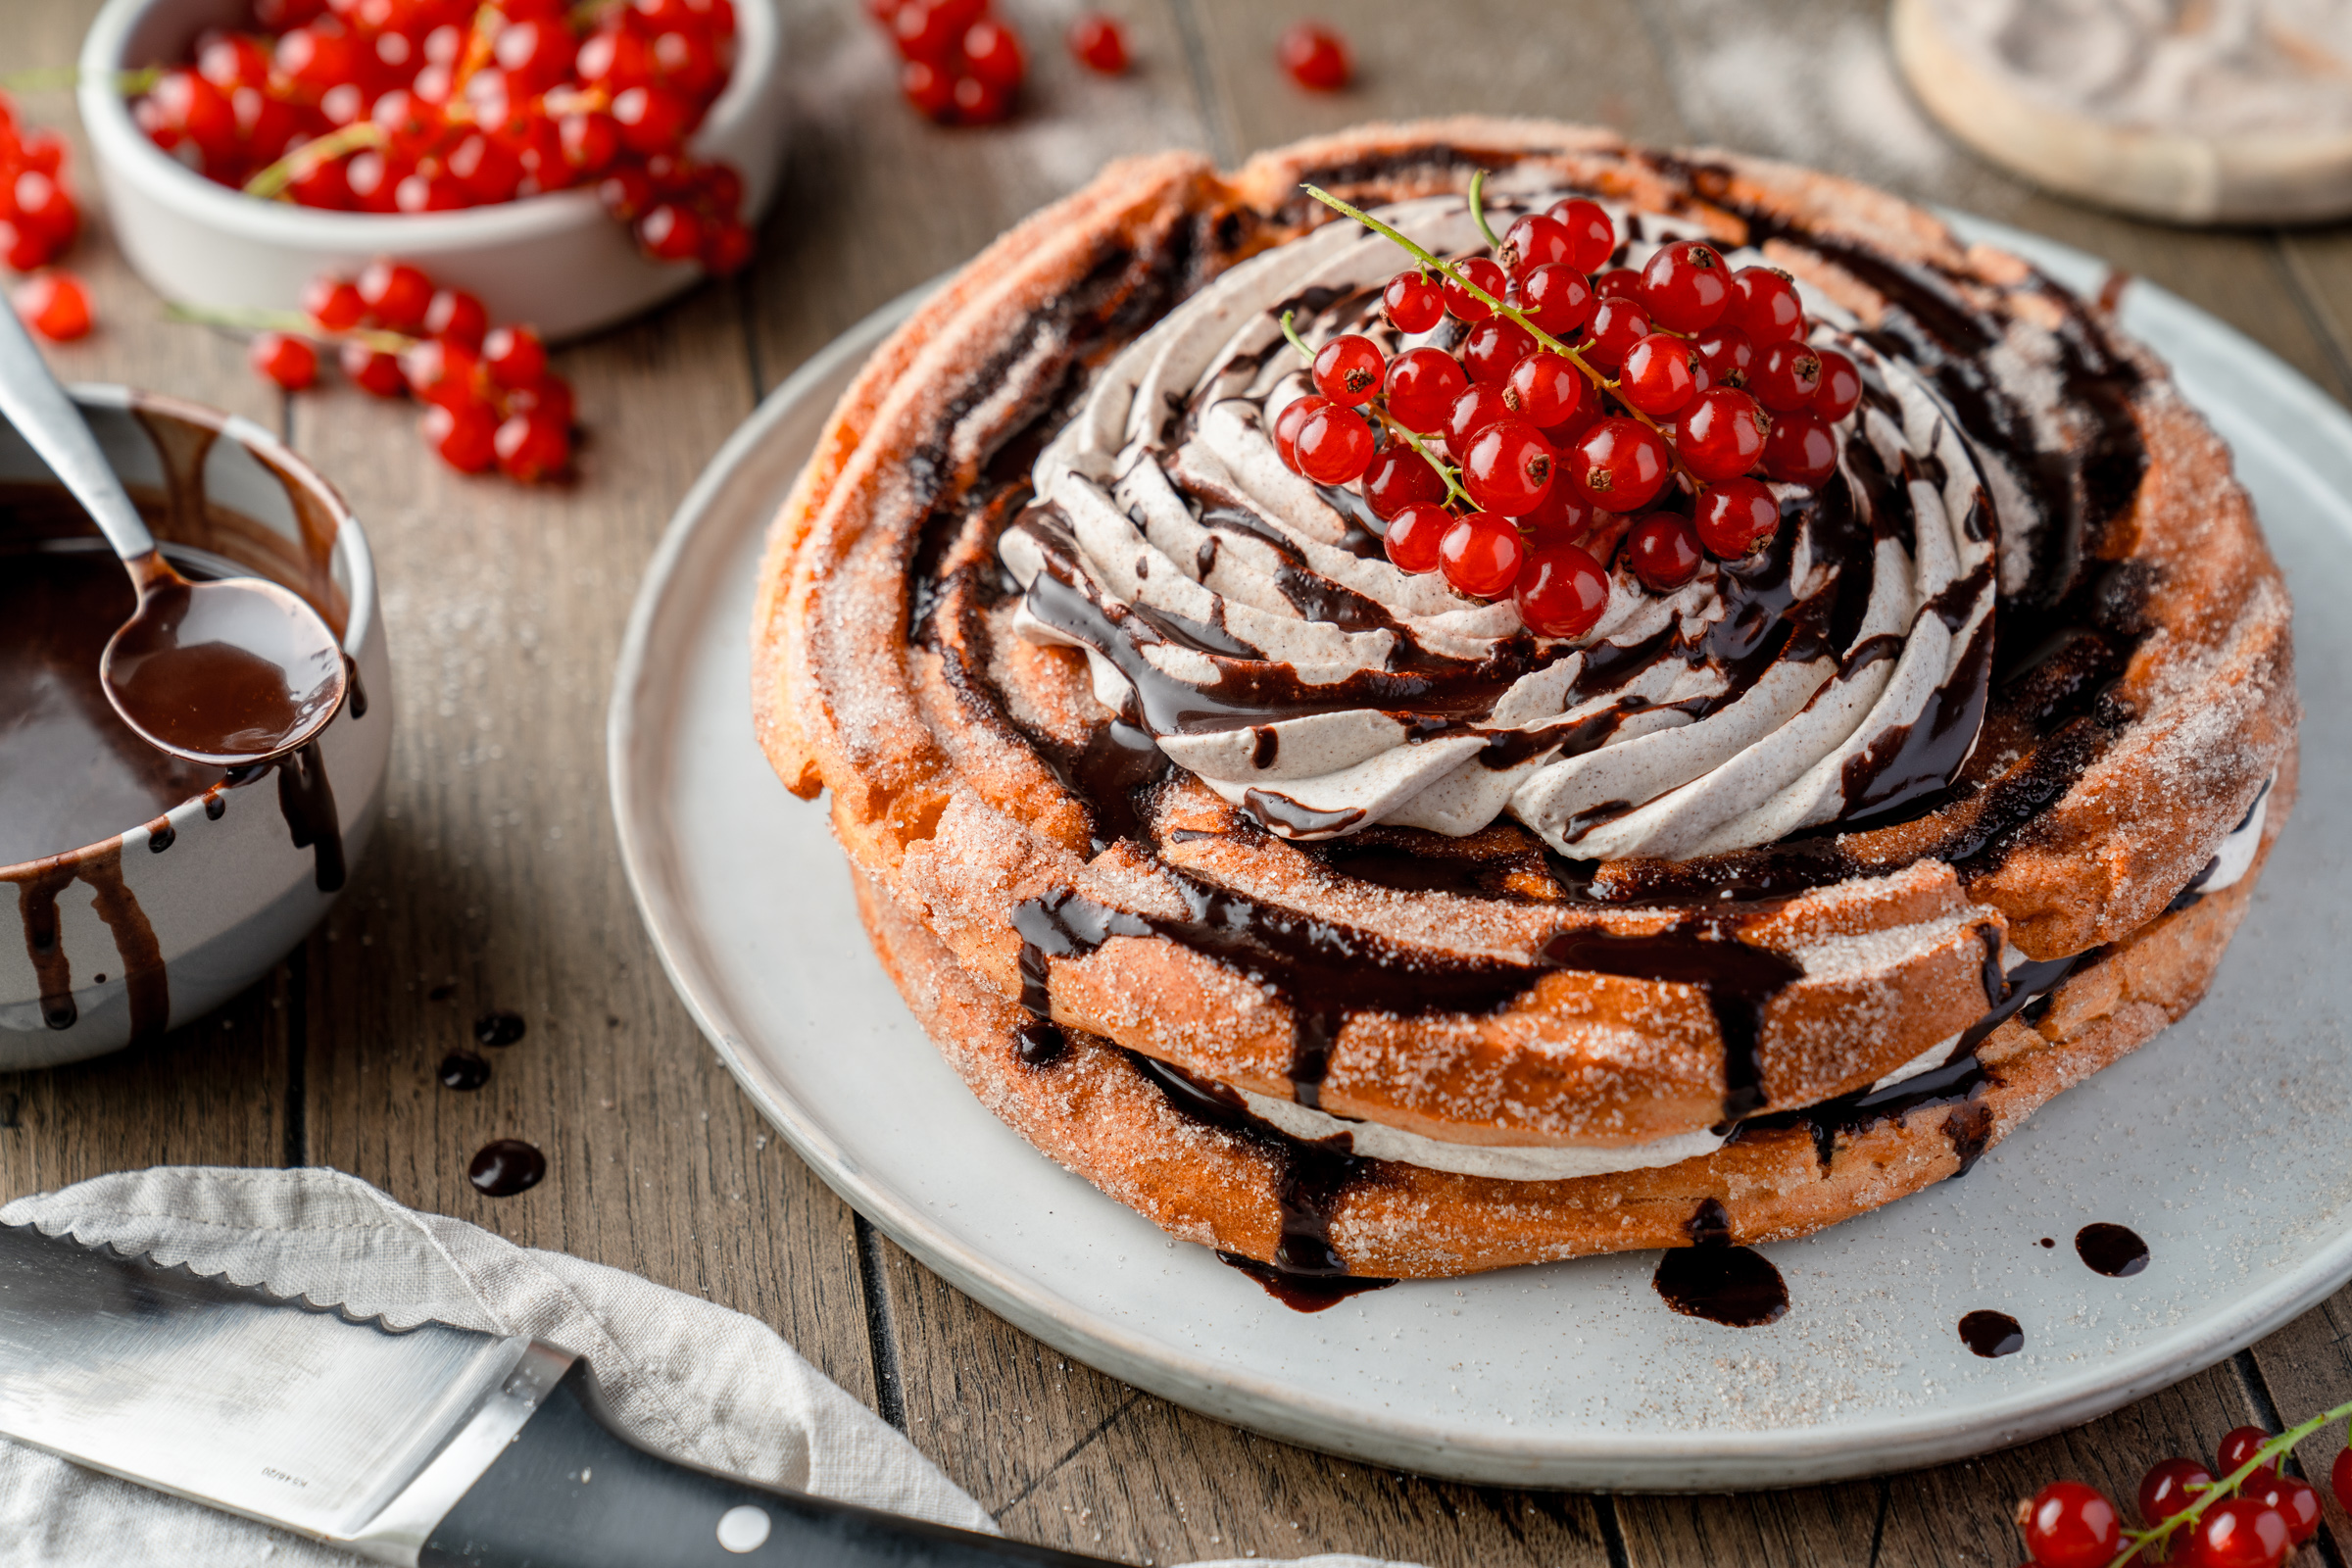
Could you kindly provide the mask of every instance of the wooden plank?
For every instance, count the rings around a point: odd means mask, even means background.
[[[2316,378],[2343,401],[2352,402],[2352,235],[2340,226],[2332,229],[2284,231],[2277,237],[2278,270],[2302,314],[2314,352],[2327,366],[2328,374]],[[2300,356],[2290,356],[2290,362],[2303,366]]]
[[[1097,1373],[1010,1327],[885,1243],[893,1331],[906,1366],[906,1431],[1016,1538],[1143,1564],[1229,1557],[1289,1558],[1328,1551],[1355,1552],[1447,1568],[1493,1565],[1572,1568],[1610,1560],[1594,1499],[1480,1488],[1406,1476],[1300,1449],[1204,1418]]]
[[[2278,1432],[2352,1400],[2352,1291],[2344,1291],[2256,1346],[2240,1359],[2267,1406],[2257,1423]],[[2299,1471],[2320,1490],[2328,1518],[2323,1531],[2335,1550],[2334,1562],[2342,1563],[2352,1543],[2352,1520],[2338,1504],[2329,1482],[2332,1465],[2345,1446],[2345,1428],[2339,1421],[2307,1440],[2295,1450]]]
[[[163,1162],[274,1165],[284,1154],[288,997],[300,984],[282,966],[213,1014],[154,1044],[99,1060],[36,1072],[0,1074],[0,1200],[52,1189],[112,1171]],[[114,381],[189,398],[277,426],[283,399],[244,368],[241,347],[200,327],[164,323],[160,304],[135,277],[111,242],[96,180],[69,92],[43,91],[20,96],[22,120],[65,132],[73,147],[66,175],[85,214],[84,233],[61,263],[89,285],[99,325],[90,337],[74,344],[43,346],[56,370],[69,380]],[[9,13],[10,70],[71,66],[99,0],[43,0]]]

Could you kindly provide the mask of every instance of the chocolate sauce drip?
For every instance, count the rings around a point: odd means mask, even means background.
[[[155,854],[162,854],[172,848],[176,841],[176,830],[167,815],[160,815],[146,824],[149,852]]]
[[[2075,1240],[2076,1249],[2084,1263],[2095,1272],[2110,1277],[2130,1277],[2145,1270],[2150,1259],[2149,1248],[2136,1233],[2122,1225],[2105,1222],[2094,1222],[2079,1231]]]
[[[57,902],[59,894],[74,880],[75,867],[63,858],[45,862],[17,876],[20,916],[29,957],[39,987],[43,1019],[52,1030],[70,1029],[79,1017],[73,994],[70,959],[63,950]]]
[[[2021,1326],[2015,1318],[1998,1311],[1980,1309],[1969,1312],[1959,1320],[1958,1329],[1960,1337],[1972,1352],[1983,1358],[1996,1358],[2015,1353],[2023,1348],[2025,1342]]]
[[[1033,1018],[1020,1025],[1015,1034],[1015,1050],[1021,1061],[1030,1067],[1046,1067],[1057,1060],[1066,1053],[1068,1042],[1060,1026],[1045,1018]]]
[[[1652,1287],[1670,1309],[1682,1315],[1699,1318],[1727,1327],[1747,1328],[1768,1325],[1783,1317],[1790,1304],[1786,1282],[1775,1265],[1750,1248],[1728,1245],[1728,1240],[1667,1250],[1653,1274]]]
[[[1440,838],[1429,849],[1355,835],[1301,847],[1332,872],[1398,891],[1437,892],[1521,902],[1539,902],[1512,887],[1514,877],[1541,883],[1548,875],[1544,856],[1536,848],[1499,856],[1474,857],[1445,853],[1451,841]]]
[[[218,821],[225,814],[226,802],[220,786],[217,785],[206,791],[203,797],[203,809],[208,820]]]
[[[1220,1258],[1255,1276],[1278,1298],[1302,1311],[1322,1310],[1347,1294],[1385,1287],[1395,1281],[1352,1275],[1330,1242],[1330,1225],[1339,1203],[1352,1185],[1368,1178],[1374,1163],[1352,1153],[1349,1134],[1312,1142],[1295,1139],[1250,1112],[1237,1092],[1132,1050],[1126,1056],[1144,1077],[1157,1087],[1176,1110],[1197,1121],[1245,1136],[1275,1156],[1278,1165],[1274,1191],[1282,1219],[1272,1265],[1220,1252]]]
[[[441,1084],[454,1091],[466,1092],[476,1091],[486,1085],[491,1076],[491,1068],[487,1059],[472,1052],[455,1051],[444,1055],[436,1073]]]
[[[524,1018],[518,1013],[508,1010],[496,1010],[478,1017],[473,1026],[474,1038],[483,1046],[493,1048],[511,1047],[524,1038],[527,1026]]]
[[[368,707],[368,702],[358,662],[347,655],[345,660],[346,675],[346,710],[354,721],[365,719]]]
[[[1123,839],[1149,840],[1148,796],[1174,766],[1148,732],[1123,718],[1114,718],[1095,728],[1082,748],[1073,749],[1052,740],[1036,740],[1037,750],[1056,776],[1089,810],[1091,853],[1100,854]]]
[[[313,741],[275,760],[279,805],[295,849],[314,848],[314,882],[319,892],[335,892],[344,885],[347,873],[337,808],[318,741]]]
[[[1311,836],[1341,832],[1362,820],[1365,813],[1360,809],[1320,810],[1308,808],[1276,791],[1253,787],[1245,790],[1244,805],[1257,818],[1291,835]]]
[[[517,1195],[538,1185],[546,1176],[547,1163],[543,1152],[529,1143],[514,1139],[501,1139],[488,1144],[473,1156],[467,1167],[468,1180],[484,1196],[498,1198]]]
[[[1739,941],[1737,918],[1702,912],[1688,916],[1682,923],[1651,935],[1624,936],[1594,931],[1568,932],[1553,938],[1542,953],[1546,965],[1694,986],[1705,994],[1723,1041],[1725,1081],[1724,1117],[1730,1121],[1759,1109],[1768,1101],[1760,1048],[1766,1009],[1773,997],[1803,975],[1802,967],[1782,955]]]
[[[1701,1200],[1695,1210],[1685,1226],[1686,1233],[1694,1247],[1727,1246],[1732,1243],[1732,1231],[1728,1211],[1723,1203],[1712,1195]]]

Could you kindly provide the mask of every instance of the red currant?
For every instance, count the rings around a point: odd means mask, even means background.
[[[1496,260],[1512,277],[1523,277],[1537,267],[1553,264],[1572,264],[1576,249],[1574,235],[1566,224],[1546,215],[1527,215],[1515,221],[1506,232]]]
[[[460,205],[495,205],[514,198],[524,174],[521,159],[501,141],[477,132],[464,136],[448,154],[447,165],[450,175],[462,189]]]
[[[1345,87],[1352,74],[1352,64],[1347,44],[1336,32],[1319,24],[1300,22],[1284,30],[1277,44],[1277,63],[1300,86],[1313,91],[1335,91]]]
[[[528,326],[511,325],[496,328],[487,334],[482,345],[482,365],[493,383],[503,388],[516,388],[536,382],[545,374],[546,350],[539,336]]]
[[[567,167],[579,177],[602,173],[620,153],[619,129],[609,114],[595,110],[563,115],[556,122],[561,154]]]
[[[2243,1485],[2243,1494],[2262,1505],[2278,1510],[2287,1522],[2291,1541],[2297,1545],[2306,1542],[2316,1533],[2323,1517],[2323,1506],[2316,1488],[2297,1478],[2273,1475],[2270,1479],[2259,1483],[2253,1478]]]
[[[1779,503],[1764,482],[1748,478],[1736,478],[1710,485],[1700,495],[1695,511],[1695,527],[1702,545],[1716,558],[1728,561],[1742,560],[1773,536],[1780,523]]]
[[[286,390],[302,390],[315,384],[318,372],[317,355],[311,344],[301,338],[274,331],[267,331],[254,336],[248,348],[248,362],[256,372]]]
[[[1571,237],[1572,249],[1565,261],[1581,272],[1590,274],[1603,268],[1616,248],[1617,237],[1612,221],[1605,211],[1593,202],[1581,198],[1570,198],[1554,204],[1547,212],[1547,216],[1567,228]]]
[[[1567,357],[1545,351],[1527,354],[1512,368],[1502,393],[1506,407],[1543,430],[1563,424],[1575,416],[1585,395],[1586,379]]]
[[[639,243],[650,256],[662,261],[689,261],[698,257],[704,237],[702,220],[691,208],[675,203],[662,202],[653,207],[637,223],[635,230]]]
[[[705,235],[700,260],[705,270],[713,276],[728,276],[742,270],[749,263],[757,243],[749,227],[740,221],[727,222],[705,225]]]
[[[1712,246],[1700,241],[1677,241],[1661,247],[1642,269],[1642,299],[1652,321],[1678,332],[1694,333],[1714,324],[1724,314],[1731,295],[1729,268]]]
[[[1696,532],[1690,520],[1671,513],[1658,512],[1645,514],[1635,523],[1626,540],[1627,561],[1636,576],[1653,592],[1669,593],[1687,584],[1696,573],[1704,559]]]
[[[450,466],[466,472],[481,472],[496,461],[496,432],[501,419],[488,402],[477,400],[448,406],[437,404],[428,407],[419,427],[425,441]]]
[[[2230,1430],[2223,1439],[2217,1453],[2221,1473],[2226,1476],[2255,1457],[2262,1446],[2274,1436],[2258,1426],[2246,1425]],[[2258,1477],[2273,1472],[2266,1466],[2254,1473]]]
[[[1740,329],[1758,346],[1802,336],[1803,311],[1796,291],[1787,274],[1769,267],[1749,266],[1738,270],[1731,276],[1731,299],[1722,316],[1727,324]]]
[[[1512,591],[1527,552],[1521,535],[1510,519],[1481,511],[1455,519],[1444,535],[1440,547],[1440,565],[1450,587],[1468,597],[1493,600]]]
[[[1080,14],[1068,32],[1068,45],[1073,56],[1090,69],[1104,74],[1117,74],[1127,71],[1129,55],[1123,27],[1116,20],[1098,11]]]
[[[2170,1518],[2198,1500],[2200,1494],[2190,1489],[2209,1486],[2215,1478],[2202,1462],[2192,1458],[2177,1457],[2161,1461],[2147,1472],[2139,1486],[2136,1498],[2141,1518],[2151,1526]]]
[[[1750,472],[1763,458],[1771,422],[1747,393],[1724,386],[1700,394],[1684,415],[1679,424],[1676,445],[1684,464],[1696,478],[1711,483]]]
[[[1498,420],[1512,416],[1503,390],[1490,385],[1473,385],[1457,397],[1446,416],[1444,428],[1448,446],[1455,455],[1465,454],[1480,432]]]
[[[1652,333],[1637,341],[1624,358],[1616,395],[1630,407],[1658,418],[1671,417],[1690,401],[1696,392],[1697,355],[1685,338],[1666,333]]]
[[[560,475],[569,461],[570,439],[568,428],[544,414],[513,414],[497,426],[492,445],[501,472],[521,482],[534,482]]]
[[[680,143],[696,112],[690,101],[665,89],[640,86],[627,89],[615,95],[610,112],[625,148],[648,156],[674,148]]]
[[[358,81],[362,74],[359,42],[333,18],[321,18],[313,23],[290,29],[278,36],[273,53],[273,70],[313,99],[338,84]]]
[[[1812,401],[1812,412],[1833,423],[1841,420],[1853,412],[1861,397],[1863,385],[1859,370],[1850,358],[1836,351],[1816,351],[1821,367],[1818,388]]]
[[[337,357],[346,377],[373,396],[384,398],[401,396],[406,390],[406,381],[395,355],[373,348],[359,340],[348,340],[340,345]]]
[[[1619,368],[1634,345],[1650,333],[1650,322],[1639,304],[1625,298],[1603,295],[1592,318],[1592,331],[1584,357],[1597,368],[1613,371]]]
[[[196,73],[225,93],[238,86],[261,87],[268,83],[270,68],[270,56],[253,36],[212,32],[200,37],[196,54]]]
[[[644,37],[633,28],[606,24],[581,43],[576,54],[576,73],[583,83],[605,87],[615,93],[652,82],[654,72],[650,49]]]
[[[1622,298],[1640,301],[1642,293],[1642,275],[1639,270],[1626,267],[1608,269],[1593,277],[1593,292],[1602,298]]]
[[[88,334],[93,324],[93,314],[87,292],[79,280],[68,272],[44,271],[24,280],[15,291],[12,304],[20,319],[34,332],[53,342],[74,341]]]
[[[2118,1549],[2123,1536],[2120,1518],[2112,1502],[2097,1490],[2077,1481],[2057,1481],[2044,1486],[2028,1503],[2023,1519],[2023,1533],[2030,1555],[2043,1568],[2103,1568]]]
[[[1670,454],[1663,438],[1630,417],[1606,417],[1587,432],[1568,456],[1569,473],[1585,499],[1596,509],[1622,514],[1637,513],[1648,505],[1664,487],[1671,473]]]
[[[904,63],[901,73],[901,88],[903,95],[919,113],[936,122],[945,122],[954,120],[956,77],[953,73],[933,61],[915,60]]]
[[[1516,519],[1522,530],[1541,543],[1554,541],[1577,542],[1591,530],[1593,511],[1577,496],[1574,486],[1556,478],[1544,497],[1534,510]]]
[[[413,333],[420,328],[435,289],[427,275],[414,266],[378,260],[368,265],[357,279],[356,288],[373,322],[390,330]]]
[[[1392,278],[1384,289],[1383,300],[1384,315],[1398,331],[1414,335],[1436,327],[1444,316],[1446,298],[1438,285],[1418,271],[1403,271]]]
[[[664,31],[655,37],[649,49],[658,78],[664,85],[691,98],[703,98],[713,92],[726,75],[713,41],[699,31],[681,28]]]
[[[2219,1501],[2201,1515],[2189,1532],[2198,1568],[2276,1568],[2293,1544],[2290,1527],[2284,1514],[2242,1494]]]
[[[444,288],[434,294],[425,314],[423,328],[429,336],[461,344],[468,348],[479,349],[488,329],[486,310],[478,298],[463,290]]]
[[[1014,90],[973,74],[965,74],[956,76],[953,95],[957,122],[967,124],[985,124],[1002,121],[1010,114]]]
[[[1837,445],[1829,424],[1810,413],[1777,415],[1765,438],[1761,466],[1770,477],[1789,484],[1819,485],[1837,467]]]
[[[2340,1506],[2352,1512],[2352,1446],[2339,1452],[2331,1466],[2330,1475],[2330,1488]]]
[[[1300,424],[1294,444],[1300,473],[1320,484],[1339,485],[1355,480],[1365,472],[1375,453],[1376,441],[1373,431],[1360,414],[1337,404],[1328,403]]]
[[[1591,630],[1605,611],[1610,594],[1607,573],[1594,556],[1572,542],[1545,541],[1531,550],[1517,579],[1515,597],[1522,621],[1540,636],[1573,639]]]
[[[1025,54],[1017,34],[1001,21],[985,16],[967,29],[962,40],[963,55],[971,74],[984,81],[1007,91],[1017,87],[1023,79],[1026,67]]]
[[[1693,338],[1693,345],[1706,370],[1711,385],[1736,388],[1745,386],[1755,359],[1753,343],[1743,331],[1737,327],[1720,323]]]
[[[1314,393],[1298,398],[1284,407],[1274,423],[1273,434],[1278,454],[1285,465],[1295,471],[1299,471],[1299,463],[1296,447],[1298,435],[1308,419],[1330,406],[1329,401]]]
[[[1474,384],[1498,385],[1507,380],[1513,368],[1536,348],[1536,339],[1527,329],[1508,318],[1498,316],[1478,323],[1467,333],[1460,352],[1465,367]]]
[[[1361,406],[1380,390],[1387,366],[1379,348],[1371,339],[1357,334],[1348,334],[1330,340],[1315,354],[1311,374],[1319,393],[1339,403]]]
[[[1505,416],[1480,430],[1462,454],[1462,484],[1477,505],[1489,512],[1515,517],[1535,510],[1553,484],[1558,456],[1533,425],[1515,416]]]
[[[1768,409],[1777,414],[1799,410],[1811,403],[1821,384],[1823,363],[1818,353],[1800,341],[1787,340],[1767,344],[1758,354],[1749,378],[1749,390]]]
[[[1426,459],[1399,441],[1377,453],[1364,474],[1362,488],[1366,502],[1375,516],[1388,520],[1411,505],[1442,503],[1447,493],[1444,478]]]
[[[436,405],[460,405],[479,399],[475,376],[481,365],[476,352],[460,344],[428,338],[412,345],[399,355],[400,367],[410,391],[421,401]]]
[[[240,86],[227,90],[244,159],[248,165],[265,165],[275,162],[302,138],[302,121],[293,106],[256,86]]]
[[[1501,300],[1509,281],[1499,265],[1485,257],[1477,257],[1455,264],[1455,270],[1467,282],[1494,300]],[[1447,311],[1458,319],[1468,323],[1483,320],[1493,313],[1493,306],[1448,276],[1442,285]]]
[[[1571,264],[1553,263],[1533,268],[1521,281],[1522,310],[1534,324],[1557,339],[1572,339],[1592,319],[1597,301],[1586,276]]]
[[[1429,434],[1443,428],[1448,412],[1469,383],[1467,374],[1453,357],[1439,349],[1424,347],[1404,351],[1390,362],[1384,384],[1384,394],[1390,415],[1416,434]]]
[[[905,59],[945,63],[965,31],[981,19],[985,6],[972,0],[905,0],[892,19],[893,37]]]
[[[1438,570],[1441,564],[1441,546],[1456,518],[1436,503],[1416,503],[1405,507],[1389,519],[1383,545],[1391,562],[1399,569],[1412,574],[1424,574]]]
[[[541,94],[571,76],[578,46],[569,28],[552,18],[511,22],[499,31],[492,46],[492,57],[515,95],[528,97]]]
[[[182,152],[199,172],[224,176],[236,157],[237,128],[231,104],[219,86],[191,70],[176,69],[164,73],[134,113],[143,131],[169,151]]]
[[[507,415],[540,413],[568,432],[574,422],[575,399],[569,384],[561,377],[551,373],[530,384],[506,390],[503,402]]]

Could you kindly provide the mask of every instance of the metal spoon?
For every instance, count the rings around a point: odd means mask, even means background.
[[[100,670],[102,684],[117,712],[140,737],[161,750],[212,766],[234,768],[264,761],[307,744],[339,710],[348,677],[335,635],[307,602],[279,584],[249,576],[192,583],[169,564],[80,415],[13,313],[0,304],[0,412],[93,517],[133,577],[138,607],[107,644]]]

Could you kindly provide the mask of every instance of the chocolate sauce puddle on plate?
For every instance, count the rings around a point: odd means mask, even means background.
[[[2146,1244],[2136,1233],[2119,1224],[2096,1222],[2082,1228],[2075,1240],[2076,1249],[2085,1265],[2101,1275],[2120,1278],[2135,1275],[2146,1268],[2150,1260],[2150,1252]]]
[[[2015,1318],[2004,1313],[1987,1309],[1978,1309],[1968,1313],[1959,1320],[1958,1333],[1973,1353],[1984,1358],[1996,1358],[2015,1353],[2023,1348],[2025,1342],[2021,1326]]]
[[[1653,1275],[1653,1289],[1672,1311],[1733,1328],[1758,1327],[1778,1321],[1790,1305],[1786,1283],[1776,1266],[1752,1249],[1732,1244],[1728,1213],[1717,1199],[1703,1199],[1686,1226],[1693,1245],[1666,1250]]]

